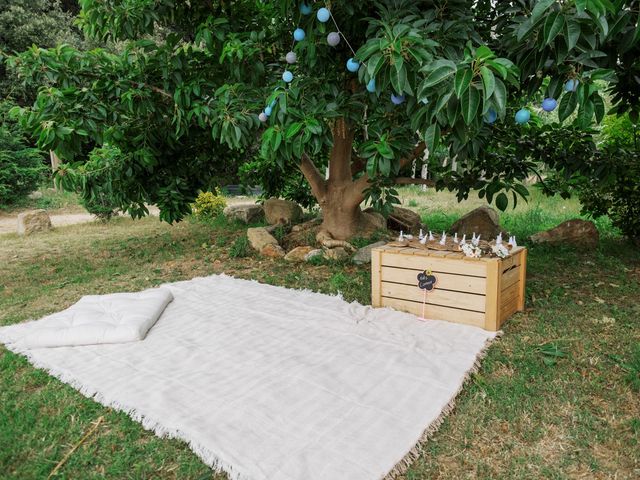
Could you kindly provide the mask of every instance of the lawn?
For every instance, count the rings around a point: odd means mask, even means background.
[[[405,475],[405,479],[462,478],[639,478],[640,466],[640,252],[624,242],[605,220],[597,222],[603,238],[597,251],[563,248],[534,247],[530,248],[526,311],[513,317],[504,327],[504,336],[490,348],[479,372],[470,380],[457,402],[456,409],[424,448],[420,458]],[[332,293],[341,292],[347,299],[370,303],[369,267],[337,263],[293,265],[283,261],[260,258],[247,248],[243,227],[219,219],[205,224],[189,220],[171,227],[153,218],[136,221],[119,217],[108,224],[96,223],[60,228],[49,234],[22,239],[12,235],[0,236],[0,325],[11,324],[62,310],[87,294],[143,289],[166,282],[223,272],[268,283]],[[103,407],[28,364],[27,360],[0,347],[0,479],[43,479],[100,417],[105,417],[94,433],[69,458],[55,478],[78,479],[225,479],[224,474],[214,475],[182,442],[157,438],[125,415]],[[523,242],[527,235],[578,215],[579,204],[535,196],[531,201],[501,215],[503,225]],[[431,229],[441,231],[478,202],[473,200],[458,205],[450,194],[422,193],[418,188],[403,190],[404,203],[419,211]]]

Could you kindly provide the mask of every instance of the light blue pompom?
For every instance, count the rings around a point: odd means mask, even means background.
[[[492,124],[496,122],[497,118],[497,113],[494,109],[489,109],[484,118],[485,122],[489,124]]]
[[[331,15],[329,10],[328,9],[323,7],[318,10],[317,14],[317,18],[320,22],[324,23],[328,21],[329,20]]]
[[[568,92],[576,91],[580,82],[578,80],[570,79],[565,83],[565,91]]]
[[[367,91],[371,93],[375,93],[376,91],[376,82],[374,78],[372,78],[368,83],[366,87]]]
[[[294,77],[293,73],[287,70],[283,73],[282,78],[286,83],[291,83]]]
[[[296,41],[302,41],[305,39],[306,35],[305,31],[301,28],[297,28],[294,32],[293,36]]]
[[[529,110],[525,109],[521,109],[516,113],[515,118],[516,123],[520,124],[524,124],[528,123],[531,117]]]
[[[401,105],[405,100],[405,96],[403,95],[399,95],[391,94],[391,100],[394,105]]]
[[[360,63],[353,58],[351,58],[347,61],[346,66],[347,70],[353,73],[357,72],[360,67]]]
[[[542,105],[542,109],[547,112],[551,112],[556,109],[557,105],[557,101],[555,99],[551,98],[547,98],[543,100]]]
[[[299,8],[302,15],[310,15],[312,12],[312,7],[305,3],[301,3]]]

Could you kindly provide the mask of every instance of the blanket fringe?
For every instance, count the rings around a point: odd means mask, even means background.
[[[34,367],[45,371],[52,376],[77,390],[84,396],[95,401],[108,408],[125,413],[131,418],[141,424],[145,430],[152,431],[156,435],[163,438],[179,439],[188,445],[191,450],[208,466],[219,473],[225,472],[230,480],[255,480],[239,471],[230,463],[226,462],[201,444],[192,440],[181,430],[166,427],[158,420],[142,414],[136,409],[123,404],[116,400],[106,396],[92,388],[88,387],[80,382],[73,376],[60,369],[48,367],[33,357],[28,349],[15,344],[5,344],[6,348],[14,353],[25,356]]]
[[[482,361],[486,356],[489,348],[494,341],[503,335],[503,331],[498,331],[493,339],[487,339],[482,349],[477,356],[472,367],[466,373],[460,386],[446,406],[442,410],[438,417],[427,427],[416,444],[395,466],[384,478],[384,480],[393,480],[397,477],[406,473],[412,464],[419,458],[422,453],[422,446],[435,434],[446,418],[455,408],[457,398],[472,376],[480,370]]]

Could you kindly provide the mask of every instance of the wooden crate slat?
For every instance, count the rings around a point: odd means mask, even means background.
[[[479,294],[484,295],[486,290],[486,280],[481,277],[476,277],[452,274],[441,273],[437,273],[437,289],[454,290],[462,292]],[[417,276],[422,270],[405,269],[394,267],[388,267],[382,266],[381,271],[382,277],[385,281],[417,286]]]
[[[518,311],[518,298],[516,297],[502,305],[500,313],[500,323],[504,322],[507,319],[513,314]]]
[[[515,298],[517,299],[519,292],[519,285],[517,284],[512,284],[512,285],[502,290],[501,295],[502,304],[507,303],[514,299]]]
[[[476,312],[445,307],[427,304],[425,307],[425,317],[431,319],[435,319],[476,326],[480,327],[484,327],[484,314]],[[383,306],[389,307],[411,313],[420,317],[422,316],[422,303],[383,297],[382,302]]]
[[[485,310],[485,296],[455,291],[444,290],[437,287],[432,291],[427,293],[427,303],[454,308],[484,312]],[[411,301],[422,302],[424,298],[424,291],[420,290],[416,285],[409,285],[387,282],[383,281],[381,287],[381,295],[384,297],[390,297],[409,300]]]
[[[456,260],[448,258],[434,258],[424,255],[408,255],[401,252],[396,253],[386,252],[382,252],[382,266],[388,266],[421,270],[430,269],[435,272],[443,272],[482,277],[486,277],[486,262],[475,262],[463,260]]]
[[[507,288],[518,282],[520,278],[520,266],[516,266],[516,267],[509,270],[502,275],[502,282],[501,286],[503,291]]]

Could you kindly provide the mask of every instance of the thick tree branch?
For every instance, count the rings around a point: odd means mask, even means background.
[[[417,178],[405,177],[399,177],[394,179],[394,183],[400,185],[422,185],[435,186],[436,182],[432,180],[428,179]]]
[[[359,179],[354,182],[354,195],[353,202],[360,203],[364,200],[364,191],[367,187],[369,183],[369,177],[365,172]],[[426,145],[424,142],[420,142],[407,157],[400,159],[400,169],[401,169],[408,165],[426,150]],[[404,184],[409,184],[406,180],[402,180],[395,183]],[[431,185],[428,183],[422,183],[420,178],[417,184],[424,184]]]
[[[423,153],[426,149],[426,145],[424,142],[420,142],[414,149],[410,155],[400,160],[400,170],[414,161],[413,160]]]
[[[303,153],[300,165],[299,167],[305,177],[309,183],[316,200],[321,204],[326,194],[326,181],[309,156],[305,153]]]

